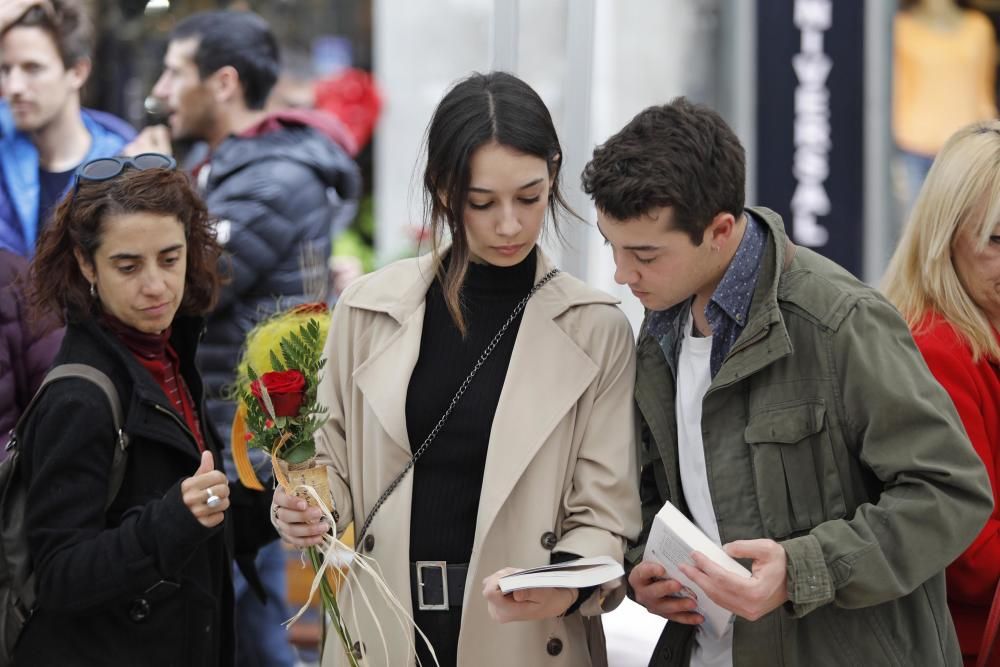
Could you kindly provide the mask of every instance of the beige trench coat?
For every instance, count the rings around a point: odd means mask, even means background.
[[[609,555],[621,562],[625,538],[635,538],[640,528],[632,398],[635,372],[634,344],[630,326],[613,299],[565,273],[560,273],[530,299],[521,322],[492,429],[462,615],[458,664],[479,667],[497,665],[586,667],[591,664],[582,618],[615,608],[624,596],[624,581],[606,585],[570,617],[504,624],[491,620],[482,592],[482,579],[505,566],[528,567],[549,564],[552,532],[558,537],[554,550],[587,556]],[[326,351],[328,362],[318,397],[329,410],[328,420],[316,440],[321,460],[331,466],[331,485],[340,516],[339,533],[354,519],[360,525],[385,488],[404,467],[411,455],[405,420],[405,401],[409,379],[418,357],[426,295],[433,278],[431,257],[400,261],[358,281],[346,290],[334,310]],[[413,473],[409,473],[370,524],[367,555],[377,560],[387,585],[410,613],[409,530]],[[354,590],[341,595],[354,638],[364,642],[364,665],[413,666],[412,630],[403,631],[368,579],[362,577],[362,587],[387,639],[384,646],[367,605]],[[330,631],[324,654],[324,666],[347,664],[337,635]],[[540,252],[537,278],[549,271],[551,264]]]

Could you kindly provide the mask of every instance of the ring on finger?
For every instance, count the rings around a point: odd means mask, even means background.
[[[276,523],[279,519],[278,518],[278,512],[279,508],[276,504],[272,504],[271,509],[272,523]]]
[[[217,507],[221,503],[222,499],[214,493],[211,487],[206,489],[207,496],[206,503],[208,507],[213,509]]]

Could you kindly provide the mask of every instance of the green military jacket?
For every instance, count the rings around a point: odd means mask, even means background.
[[[986,471],[971,445],[948,395],[932,377],[899,314],[881,295],[818,254],[798,247],[786,266],[787,239],[780,216],[767,209],[752,209],[770,232],[747,323],[703,398],[702,430],[708,480],[722,542],[766,537],[781,542],[787,553],[789,603],[755,622],[737,618],[734,631],[733,667],[855,665],[962,665],[961,655],[947,606],[943,569],[971,543],[991,513],[992,499]],[[639,563],[652,518],[667,499],[687,513],[678,468],[675,405],[675,370],[683,318],[678,318],[677,329],[658,340],[640,330],[636,389],[644,529],[627,560]],[[650,665],[687,665],[693,642],[692,627],[668,622]]]

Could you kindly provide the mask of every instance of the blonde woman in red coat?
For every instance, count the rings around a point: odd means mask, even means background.
[[[952,136],[934,162],[888,270],[884,291],[909,322],[916,342],[933,374],[951,395],[969,436],[988,471],[994,495],[994,512],[975,541],[947,570],[948,598],[966,666],[976,665],[986,623],[1000,578],[1000,514],[998,492],[1000,473],[1000,282],[1000,148],[1000,121],[969,125]],[[1000,650],[994,649],[986,665],[1000,666]]]

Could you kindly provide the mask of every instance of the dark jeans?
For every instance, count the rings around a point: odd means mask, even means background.
[[[285,555],[280,542],[274,542],[260,549],[255,563],[267,596],[265,605],[248,586],[238,567],[234,567],[234,584],[236,601],[237,659],[236,664],[242,667],[294,667],[296,661],[294,651],[289,643],[287,629],[281,624],[292,616],[285,603],[286,595]]]

